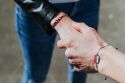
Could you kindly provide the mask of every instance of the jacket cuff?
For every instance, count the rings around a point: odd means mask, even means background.
[[[28,15],[32,15],[31,16],[40,26],[41,27],[46,31],[48,35],[51,35],[54,31],[54,30],[51,25],[52,24],[50,24],[52,19],[59,14],[60,11],[61,13],[61,10],[57,8],[53,5],[47,1],[45,0],[15,0],[16,3],[24,10],[30,14]]]

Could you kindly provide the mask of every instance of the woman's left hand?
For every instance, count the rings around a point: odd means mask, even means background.
[[[76,67],[73,68],[77,71],[93,72],[97,71],[96,70],[96,65],[93,61],[92,58],[93,60],[93,56],[97,54],[98,50],[102,47],[106,45],[106,44],[97,33],[94,29],[90,27],[83,23],[79,23],[73,22],[72,25],[74,28],[74,29],[78,31],[80,33],[76,36],[72,37],[72,42],[70,42],[70,47],[67,47],[65,54],[69,59],[70,64],[72,64]],[[58,43],[58,47],[65,46],[62,44],[65,44],[65,41],[60,42]]]

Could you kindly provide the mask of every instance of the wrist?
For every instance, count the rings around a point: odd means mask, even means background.
[[[51,22],[51,26],[53,26],[53,25],[56,21],[57,20],[61,17],[64,16],[63,19],[62,17],[60,21],[59,19],[59,22],[55,25],[57,26],[52,27],[59,33],[64,33],[64,31],[68,31],[70,29],[71,31],[72,22],[73,22],[69,16],[62,12],[60,12]]]
[[[56,26],[57,25],[58,25],[61,20],[66,16],[66,14],[62,12],[59,12],[59,14],[51,20],[51,25],[54,29]]]
[[[100,63],[98,65],[98,69],[99,73],[106,75],[105,72],[106,74],[107,68],[110,68],[108,66],[110,63],[110,59],[109,61],[110,58],[108,57],[113,55],[109,52],[112,52],[112,50],[117,50],[111,46],[108,46],[106,47],[101,50],[100,50],[99,54],[100,58]]]
[[[109,77],[115,80],[120,83],[125,83],[124,77],[125,71],[124,72],[125,66],[124,62],[125,64],[125,58],[124,54],[119,51],[115,48],[111,46],[109,46],[100,51],[100,53],[99,53],[101,58],[100,62],[98,66],[99,70],[99,74],[100,73]]]
[[[101,51],[103,50],[109,46],[110,45],[104,42],[103,43],[101,46],[95,48],[98,48],[96,49],[96,53],[94,56],[93,55],[91,60],[94,62],[94,66],[93,64],[95,71],[100,72],[100,69],[103,67],[101,66],[100,65],[103,60],[103,56],[102,58]]]

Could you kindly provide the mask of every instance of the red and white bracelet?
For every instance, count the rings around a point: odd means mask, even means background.
[[[59,19],[56,19],[52,25],[53,29],[63,18],[64,17],[68,15],[64,13],[62,14],[57,18]]]
[[[100,59],[99,52],[104,48],[111,45],[108,44],[102,47],[98,50],[97,54],[92,57],[93,62],[96,63],[96,70],[98,73],[98,64],[100,63]]]

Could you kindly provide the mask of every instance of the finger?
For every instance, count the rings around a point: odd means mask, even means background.
[[[66,41],[62,40],[59,40],[57,43],[57,47],[62,48],[68,48],[72,47],[72,41],[70,40],[64,40]]]
[[[69,46],[71,44],[67,42],[62,40],[58,40],[57,45],[57,47],[61,48],[65,48]]]
[[[84,32],[85,29],[87,25],[83,23],[79,23],[73,22],[72,25],[76,30],[80,32]]]
[[[82,61],[78,58],[73,58],[75,59],[69,59],[69,63],[71,64],[75,64],[80,66],[81,62]]]
[[[57,47],[62,48],[66,48],[66,46],[64,42],[65,41],[59,40],[57,42]]]
[[[76,51],[75,53],[72,48],[67,48],[65,52],[65,56],[68,58],[73,59],[73,58],[77,58],[80,57],[76,55]]]
[[[82,70],[78,67],[74,66],[73,70],[79,72]]]

